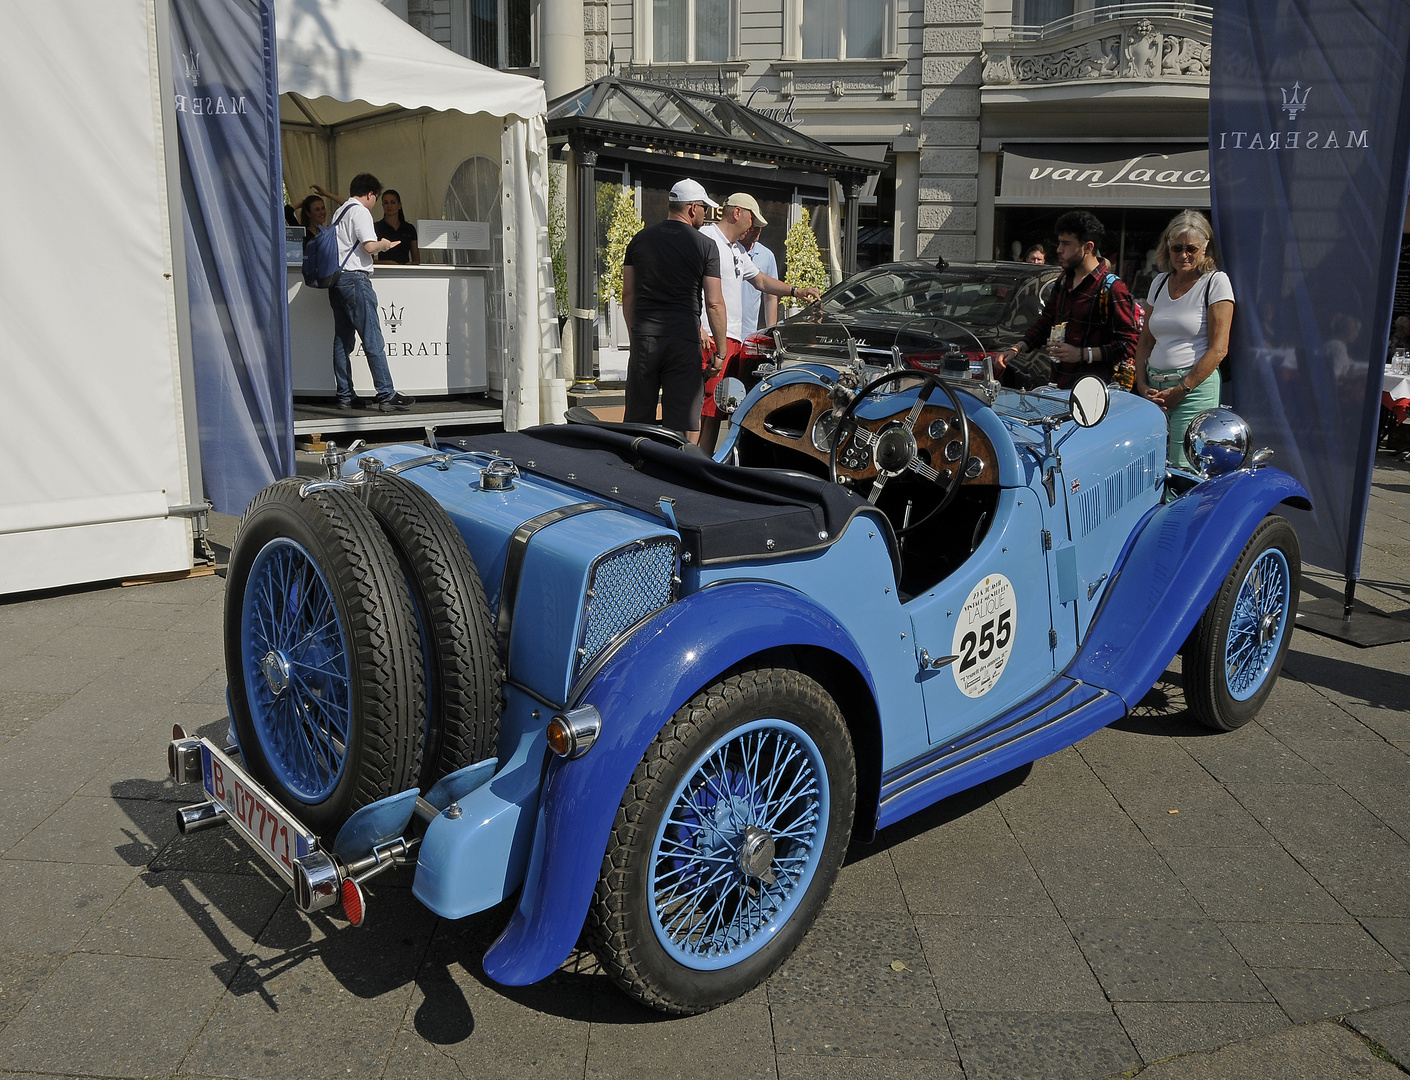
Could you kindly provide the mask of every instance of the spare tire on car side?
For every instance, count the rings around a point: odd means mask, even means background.
[[[256,495],[243,515],[230,556],[224,621],[225,655],[233,722],[246,768],[303,823],[320,835],[332,835],[355,810],[418,784],[422,771],[425,738],[424,667],[413,602],[396,555],[377,520],[354,493],[332,487],[310,492],[306,480],[279,480]]]
[[[503,675],[495,644],[494,629],[480,577],[463,539],[444,507],[420,486],[398,475],[368,470],[366,502],[392,544],[409,585],[417,617],[426,676],[425,755],[419,786],[424,790],[440,778],[460,768],[496,755]]]

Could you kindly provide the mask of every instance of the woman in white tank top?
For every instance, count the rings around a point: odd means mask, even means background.
[[[1175,216],[1157,244],[1157,266],[1164,272],[1153,279],[1146,301],[1147,320],[1136,349],[1136,391],[1156,403],[1167,412],[1169,464],[1190,468],[1182,446],[1188,423],[1199,412],[1219,405],[1221,381],[1218,366],[1227,353],[1234,303],[1233,289],[1226,274],[1218,270],[1210,251],[1212,227],[1204,215],[1188,209]]]

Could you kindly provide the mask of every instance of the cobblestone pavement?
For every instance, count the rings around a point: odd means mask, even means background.
[[[1397,1077],[1410,1057],[1410,644],[1361,650],[1298,630],[1283,678],[1258,720],[1235,734],[1211,735],[1187,721],[1176,669],[1131,718],[1032,766],[937,806],[853,850],[819,924],[775,978],[740,1001],[702,1017],[665,1021],[628,1004],[581,955],[540,986],[508,990],[486,980],[478,960],[507,917],[504,908],[454,923],[435,918],[410,897],[408,875],[373,882],[366,927],[299,915],[259,862],[223,829],[179,838],[173,810],[200,796],[165,779],[164,747],[173,720],[217,737],[225,726],[220,577],[131,588],[104,587],[0,604],[0,1074],[96,1077],[416,1077],[824,1077],[988,1078]],[[1410,609],[1410,467],[1385,456],[1369,516],[1361,597],[1386,613]],[[1308,573],[1307,596],[1339,595],[1335,576]]]

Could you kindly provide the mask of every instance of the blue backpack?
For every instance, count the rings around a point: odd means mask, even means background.
[[[346,204],[332,222],[303,243],[302,274],[305,284],[313,288],[328,289],[336,282],[353,251],[349,250],[348,254],[340,263],[337,256],[338,246],[336,234],[337,223],[349,208]]]

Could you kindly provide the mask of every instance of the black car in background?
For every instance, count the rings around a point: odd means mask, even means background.
[[[821,300],[745,343],[745,375],[759,362],[784,362],[807,359],[849,364],[857,361],[886,368],[898,359],[910,366],[933,371],[976,369],[989,356],[1019,340],[1038,315],[1061,271],[1057,266],[1005,262],[951,263],[941,269],[927,262],[889,263],[860,272],[824,294]],[[1048,380],[1046,361],[1030,354],[1025,372],[1011,371],[1006,381],[1038,386]]]

